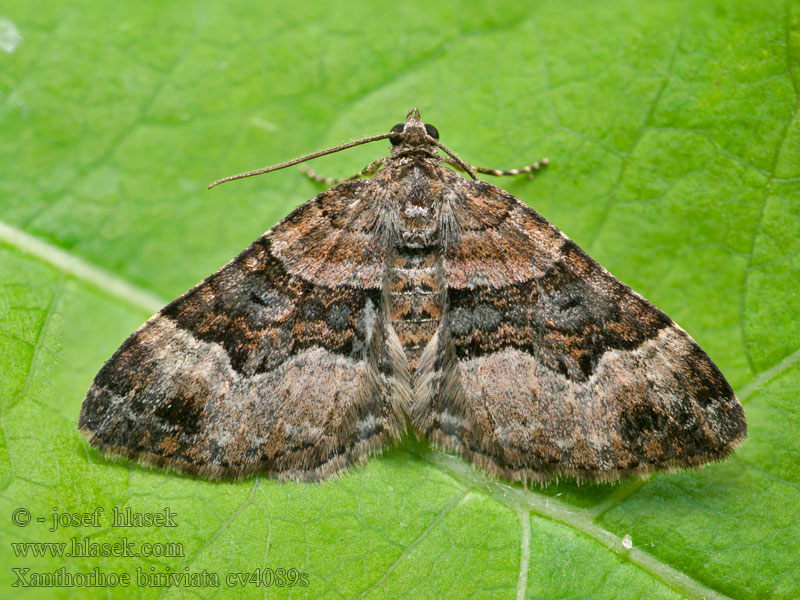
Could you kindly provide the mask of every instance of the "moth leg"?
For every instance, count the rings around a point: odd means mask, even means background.
[[[533,178],[532,173],[546,166],[550,161],[546,158],[542,158],[541,160],[521,168],[505,170],[489,169],[470,165],[476,172],[496,176],[514,176],[526,173],[528,173],[530,178]],[[462,172],[463,168],[450,159],[444,159],[444,162]]]
[[[314,171],[303,165],[299,167],[304,174],[312,180],[327,185],[335,185],[341,183],[355,180],[364,177],[368,177],[376,173],[386,162],[386,156],[371,163],[359,172],[350,176],[342,178],[327,178],[320,175]]]

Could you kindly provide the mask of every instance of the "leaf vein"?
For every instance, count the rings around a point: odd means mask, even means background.
[[[163,300],[152,294],[103,269],[56,246],[0,221],[0,241],[58,269],[74,278],[150,313],[154,313],[166,304]]]

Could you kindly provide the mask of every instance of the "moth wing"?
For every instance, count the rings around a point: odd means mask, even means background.
[[[445,252],[446,306],[427,382],[416,390],[413,417],[414,428],[440,446],[457,451],[482,468],[508,479],[545,482],[561,474],[598,482],[675,467],[691,467],[726,457],[746,436],[745,416],[729,384],[707,354],[670,318],[609,273],[539,214],[503,190],[485,183],[460,180],[448,208],[450,234]]]
[[[406,427],[402,409],[403,399],[392,395],[392,373],[384,339],[386,334],[380,290],[383,250],[377,243],[368,201],[373,191],[368,180],[341,185],[302,205],[221,269],[164,308],[130,336],[98,373],[83,404],[79,426],[94,447],[141,461],[207,477],[240,477],[259,471],[284,479],[315,480],[331,476],[402,435]]]

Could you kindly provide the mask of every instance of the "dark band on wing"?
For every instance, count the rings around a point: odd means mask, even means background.
[[[232,264],[209,277],[201,284],[163,309],[162,314],[201,341],[221,344],[229,356],[234,370],[247,375],[270,371],[298,353],[311,347],[320,346],[332,353],[356,360],[363,359],[371,316],[366,314],[368,303],[377,311],[381,296],[379,289],[340,287],[333,289],[313,284],[287,273],[280,260],[272,254],[269,239],[262,238],[235,259]],[[386,373],[390,370],[388,365],[381,365]],[[259,354],[259,360],[254,361],[254,353]]]
[[[539,277],[499,289],[488,288],[448,290],[448,320],[457,358],[477,358],[511,347],[538,357],[545,365],[571,379],[581,381],[589,378],[603,354],[610,349],[630,350],[657,336],[660,330],[673,324],[669,317],[614,278],[606,274],[572,242],[568,241],[563,245],[561,257]],[[592,269],[591,277],[577,271]]]

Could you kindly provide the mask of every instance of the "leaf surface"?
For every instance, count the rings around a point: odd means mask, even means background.
[[[800,593],[800,122],[800,10],[791,3],[716,2],[492,3],[324,3],[174,2],[112,3],[9,0],[0,7],[0,540],[0,587],[9,593],[21,568],[29,573],[129,573],[130,586],[28,588],[25,598],[681,598],[796,598]],[[552,165],[536,181],[507,179],[498,183],[537,209],[616,275],[668,313],[704,347],[728,377],[745,405],[750,438],[731,460],[694,472],[682,472],[619,485],[577,486],[569,482],[531,491],[487,479],[456,458],[430,450],[426,442],[410,439],[338,480],[320,485],[282,484],[254,477],[239,483],[211,483],[104,458],[86,445],[75,429],[81,402],[92,377],[121,342],[155,310],[219,267],[319,188],[291,170],[204,191],[213,179],[285,160],[356,137],[386,131],[414,105],[439,129],[443,142],[474,165],[513,169],[548,155]],[[92,542],[150,544],[179,556],[20,556],[20,542],[70,543],[85,537]],[[351,174],[387,150],[375,144],[316,161],[311,167],[331,177]],[[176,512],[177,527],[111,527],[112,511]],[[280,567],[306,573],[308,585],[242,584],[235,574],[275,574]],[[102,507],[100,527],[68,526],[49,531],[52,512],[87,514]],[[218,574],[218,584],[160,586],[153,573]],[[19,527],[10,518],[21,507],[34,519]]]

